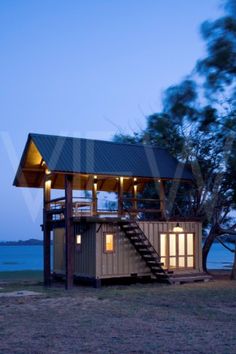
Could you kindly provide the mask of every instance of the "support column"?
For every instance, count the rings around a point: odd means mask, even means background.
[[[51,219],[51,215],[50,217],[47,212],[50,208],[50,203],[47,203],[50,201],[51,197],[51,180],[46,175],[44,183],[44,198],[43,219],[43,241],[44,247],[43,251],[44,257],[44,285],[46,286],[50,286],[51,282],[51,264],[50,266],[51,258],[51,227],[50,223]]]
[[[124,180],[123,177],[120,177],[118,181],[118,216],[122,216],[123,212],[123,193],[124,187],[123,189],[124,183],[123,184]]]
[[[65,285],[66,289],[69,289],[73,287],[74,267],[74,258],[75,242],[73,229],[72,214],[72,176],[66,174],[65,179],[65,220],[66,252],[65,258],[66,262],[66,281]]]
[[[164,182],[161,180],[159,180],[159,184],[160,200],[160,205],[161,215],[165,220],[166,218],[166,208],[165,193]]]
[[[93,179],[92,188],[92,192],[93,208],[93,216],[96,216],[97,214],[97,176],[94,176]]]

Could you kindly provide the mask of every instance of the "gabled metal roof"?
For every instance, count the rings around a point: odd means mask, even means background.
[[[167,150],[151,146],[138,144],[126,144],[95,140],[50,135],[34,134],[29,134],[27,142],[14,183],[15,186],[23,185],[19,182],[20,174],[24,171],[34,172],[34,177],[37,181],[37,168],[40,172],[43,160],[51,172],[75,173],[99,175],[124,176],[130,176],[147,178],[178,179],[192,180],[194,175],[182,164],[169,154]],[[33,146],[35,151],[30,150],[30,146]],[[34,165],[33,157],[37,161]],[[28,161],[30,153],[31,161]],[[37,187],[37,182],[34,186]],[[38,150],[38,157],[36,152]]]

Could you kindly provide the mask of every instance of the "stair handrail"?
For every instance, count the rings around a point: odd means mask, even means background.
[[[148,238],[140,227],[135,219],[133,219],[131,214],[129,210],[125,207],[123,207],[123,210],[128,213],[129,216],[131,221],[132,221],[139,230],[145,240],[146,242],[147,240],[148,245],[153,251],[158,261],[160,262],[161,257],[160,256],[156,249],[153,246]],[[166,271],[161,267],[163,269],[164,273]]]
[[[153,246],[148,238],[145,234],[143,230],[141,229],[136,220],[132,218],[132,216],[127,208],[123,206],[123,210],[127,212],[130,218],[131,222],[131,223],[135,224],[135,227],[139,230],[145,241],[147,241],[148,247],[150,247],[152,251],[151,251],[154,255],[159,264],[159,268],[163,274],[165,274],[167,277],[167,281],[168,279],[169,284],[172,284],[172,282],[170,279],[169,275],[165,269],[162,266],[160,260],[161,262],[161,258],[159,254],[155,248]],[[120,223],[122,223],[122,221],[121,219]],[[126,221],[124,220],[123,220],[124,223]]]

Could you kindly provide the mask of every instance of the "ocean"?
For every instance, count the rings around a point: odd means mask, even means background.
[[[29,270],[43,270],[43,246],[39,245],[33,246],[0,246],[0,271],[8,271]]]
[[[0,271],[7,271],[30,270],[43,270],[43,246],[0,246]],[[229,269],[232,267],[233,259],[233,254],[225,249],[219,244],[215,243],[212,248],[209,255],[208,260],[208,269]],[[232,248],[235,246],[231,243],[230,247]]]

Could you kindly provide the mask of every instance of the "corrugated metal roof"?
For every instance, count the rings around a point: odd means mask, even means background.
[[[143,145],[124,144],[105,141],[56,136],[51,135],[29,134],[47,165],[51,171],[76,172],[95,174],[101,174],[131,176],[170,178],[177,178],[192,179],[192,173],[170,155],[167,150],[151,146]]]
[[[140,145],[126,144],[103,141],[78,138],[55,136],[51,135],[33,134],[29,134],[29,139],[32,139],[43,159],[46,163],[49,169],[53,172],[59,171],[63,172],[112,175],[119,176],[131,176],[174,179],[172,178],[180,178],[189,180],[193,179],[192,173],[174,158],[164,149],[146,145]]]

